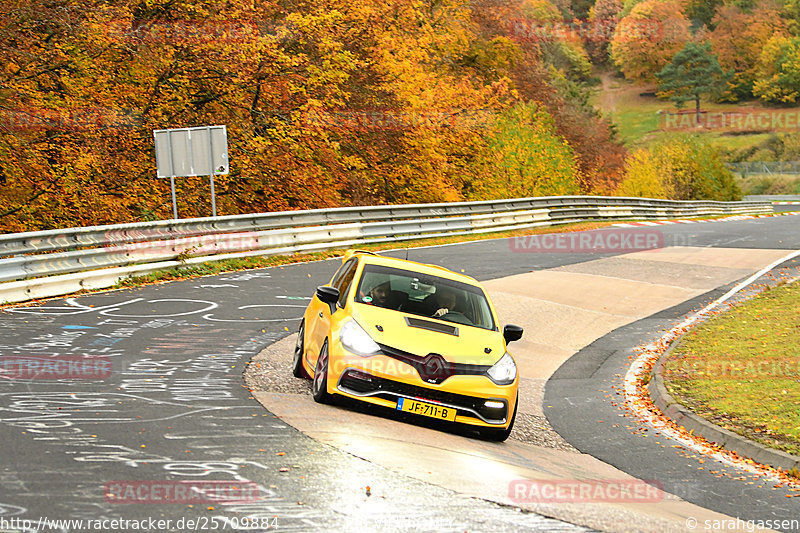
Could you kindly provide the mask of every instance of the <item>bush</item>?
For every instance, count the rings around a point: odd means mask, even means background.
[[[667,197],[664,185],[659,178],[653,154],[648,149],[639,149],[633,153],[626,159],[625,170],[625,177],[616,192],[617,196],[651,198],[665,198]]]
[[[717,149],[694,136],[686,136],[667,139],[649,149],[642,149],[630,156],[626,162],[626,175],[616,193],[623,196],[643,196],[681,200],[707,200],[730,201],[741,200],[742,195],[733,175],[726,167]]]
[[[762,52],[757,69],[757,78],[753,87],[753,94],[766,102],[785,103],[795,103],[800,95],[800,37],[790,38],[775,36],[767,42]]]
[[[489,135],[482,158],[484,169],[483,176],[466,195],[476,199],[580,194],[580,174],[574,151],[564,138],[556,134],[553,117],[533,101],[518,105],[500,115]]]

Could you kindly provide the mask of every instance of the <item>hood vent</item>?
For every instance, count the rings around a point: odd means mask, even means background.
[[[406,316],[405,319],[408,326],[423,329],[439,332],[455,336],[459,336],[459,331],[458,327],[448,325],[435,322]]]

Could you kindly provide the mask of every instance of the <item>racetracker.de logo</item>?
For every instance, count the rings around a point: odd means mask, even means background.
[[[614,229],[582,232],[520,236],[510,239],[509,244],[512,252],[525,253],[624,253],[659,249],[664,247],[664,234],[660,230],[648,229]]]
[[[691,131],[700,129],[704,130],[741,132],[762,131],[789,132],[800,130],[800,112],[796,109],[781,109],[773,110],[741,108],[731,111],[704,111],[698,112],[687,110],[676,112],[665,112],[660,115],[660,128],[665,131]]]
[[[462,130],[484,129],[495,119],[492,110],[483,108],[469,109],[461,108],[417,110],[380,108],[366,109],[342,109],[309,109],[300,116],[304,126],[324,130],[340,130],[356,132],[393,131],[400,131],[420,129],[438,129],[442,128]]]
[[[31,379],[48,380],[63,379],[102,380],[111,377],[112,365],[110,359],[106,357],[65,356],[2,356],[0,360],[0,378],[11,379]]]
[[[754,358],[750,360],[689,360],[685,359],[671,360],[666,368],[666,372],[669,377],[675,379],[700,379],[709,378],[717,380],[732,380],[737,381],[787,379],[797,380],[800,376],[800,360],[787,358],[781,359],[758,359]]]
[[[80,132],[86,131],[135,129],[141,123],[141,119],[132,110],[95,107],[82,107],[50,109],[37,107],[0,109],[0,130],[10,132],[36,132],[47,131]]]
[[[121,232],[108,232],[105,237],[110,241],[123,241],[129,238],[145,239],[149,237],[153,240],[144,240],[116,245],[112,250],[127,254],[133,258],[144,256],[152,256],[165,258],[183,254],[194,256],[248,251],[278,245],[283,242],[280,236],[266,235],[255,232],[244,232],[236,233],[169,237],[165,236],[164,240],[154,240],[160,235],[156,232],[138,232],[134,235]]]
[[[157,481],[127,480],[105,482],[104,486],[105,502],[115,504],[194,504],[211,503],[252,502],[259,500],[259,486],[253,482],[225,481],[173,481],[161,480]]]
[[[520,42],[553,42],[566,41],[578,42],[585,41],[603,43],[607,43],[614,39],[618,42],[644,42],[662,37],[665,33],[665,25],[662,21],[648,19],[644,20],[628,21],[623,26],[619,26],[619,20],[615,18],[588,20],[589,19],[576,19],[569,21],[538,20],[531,18],[510,19],[507,31],[511,37]]]
[[[101,25],[94,26],[86,31],[99,32],[114,42],[122,42],[134,44],[185,45],[195,45],[254,42],[263,37],[277,34],[281,28],[286,32],[292,31],[289,26],[280,26],[276,21],[262,20],[187,20],[160,21],[148,20],[122,20],[113,20]]]
[[[509,485],[509,496],[514,502],[539,503],[589,503],[612,502],[634,503],[657,502],[664,499],[664,494],[659,482],[652,480],[627,479],[627,480],[514,480]]]

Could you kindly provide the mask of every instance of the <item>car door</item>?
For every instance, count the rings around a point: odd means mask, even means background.
[[[331,312],[329,305],[321,301],[315,294],[309,307],[307,332],[308,330],[308,346],[306,350],[306,360],[313,369],[323,344],[330,334]],[[337,307],[344,307],[344,303],[358,265],[358,258],[351,258],[336,273],[330,285],[340,291],[340,298]]]

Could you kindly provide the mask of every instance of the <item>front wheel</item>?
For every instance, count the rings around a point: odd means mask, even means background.
[[[481,429],[480,434],[483,439],[500,442],[505,441],[510,436],[516,417],[518,405],[518,395],[515,403],[515,407],[508,427],[504,429]]]
[[[303,365],[304,351],[304,321],[301,322],[298,333],[297,341],[295,346],[292,367],[292,372],[295,377],[300,378],[310,378]]]
[[[332,398],[327,389],[327,380],[329,361],[329,356],[328,343],[326,339],[324,344],[317,360],[312,386],[312,394],[315,401],[319,403],[331,403]]]

